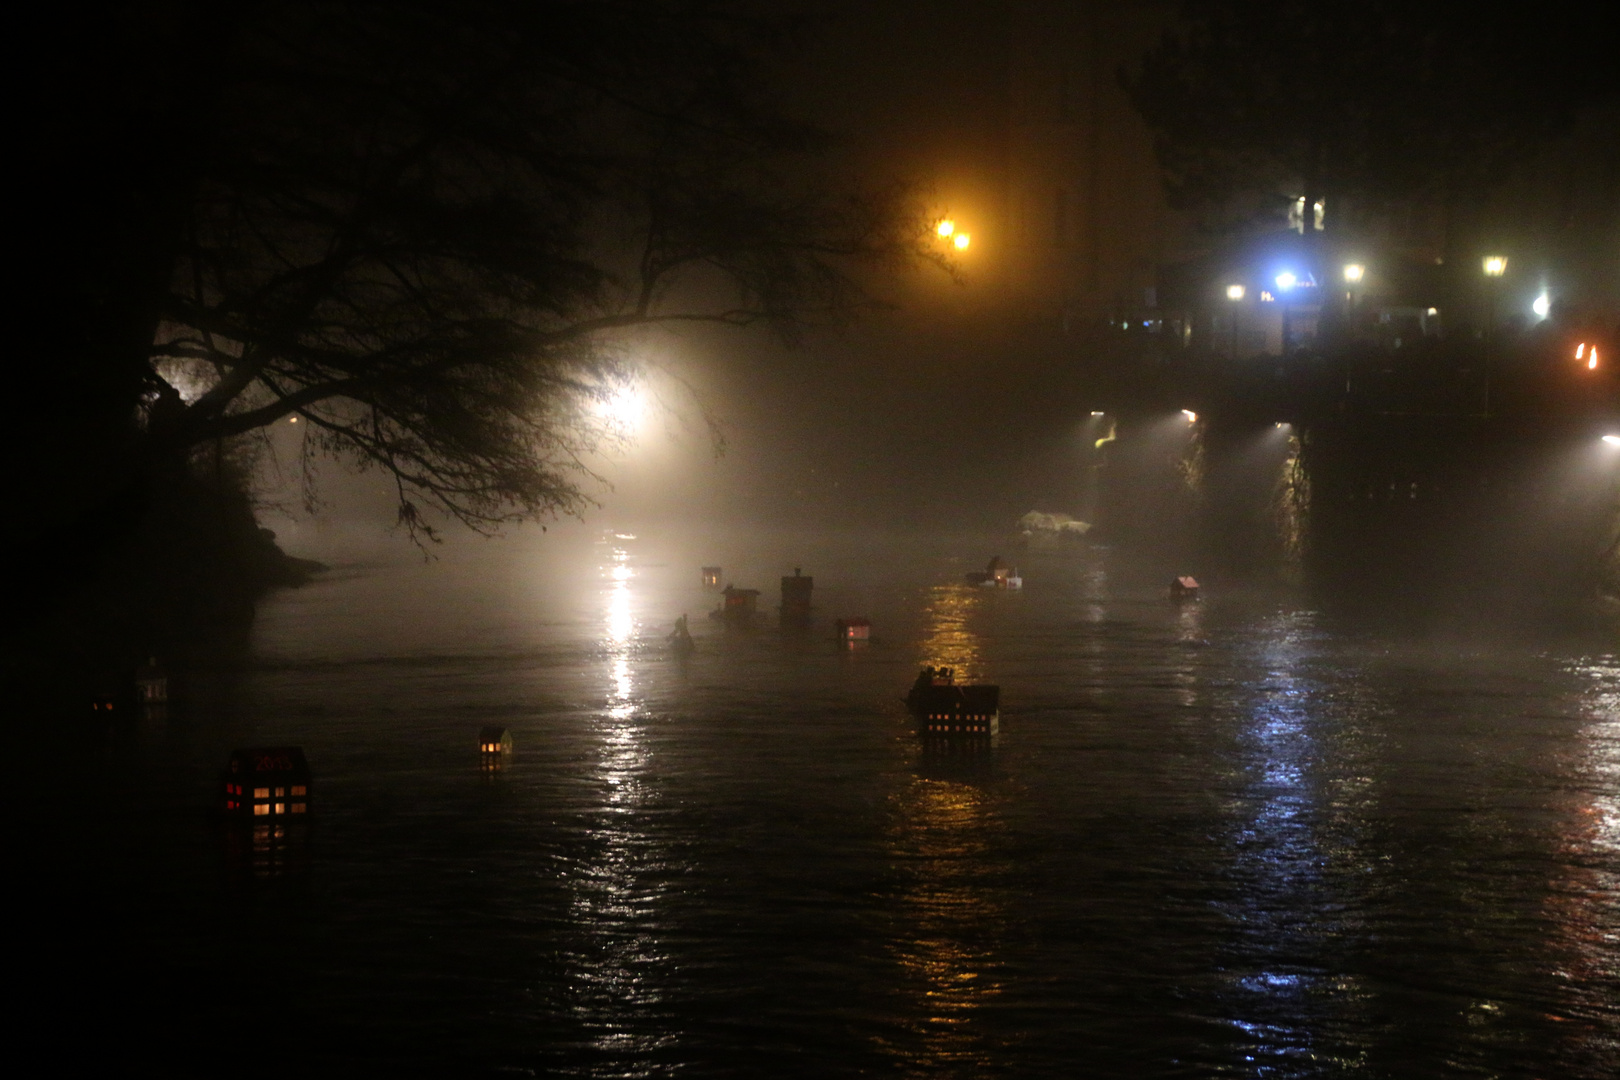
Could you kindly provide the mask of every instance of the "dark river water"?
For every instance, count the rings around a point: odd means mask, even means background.
[[[995,553],[986,541],[870,537],[553,536],[458,548],[442,561],[339,566],[312,586],[275,595],[260,608],[250,666],[181,720],[124,730],[102,781],[125,809],[83,854],[105,865],[132,984],[109,992],[141,1015],[145,1052],[189,1067],[212,1053],[288,1075],[841,1076],[1368,1076],[1614,1077],[1620,1066],[1620,645],[1602,638],[1500,641],[1464,627],[1434,635],[1339,621],[1289,597],[1206,588],[1202,602],[1174,607],[1164,595],[1170,568],[1139,566],[1104,548],[1018,557],[1023,592],[974,589],[962,576]],[[206,814],[216,776],[232,746],[301,744],[316,776],[314,822],[263,871]],[[924,751],[899,700],[925,662],[1003,686],[999,743],[979,754]],[[731,630],[703,616],[717,602],[698,580],[702,563],[763,592],[756,626]],[[797,566],[815,577],[816,624],[806,633],[777,627],[777,578]],[[476,734],[487,723],[510,729],[516,754],[498,775],[479,771]],[[661,642],[678,615],[690,612],[699,650],[678,661]],[[843,650],[830,627],[843,614],[872,618],[873,641]]]

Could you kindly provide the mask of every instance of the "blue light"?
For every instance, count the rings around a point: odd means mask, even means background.
[[[1276,276],[1275,281],[1278,287],[1282,291],[1288,291],[1295,287],[1298,280],[1295,274],[1290,271],[1284,271]]]

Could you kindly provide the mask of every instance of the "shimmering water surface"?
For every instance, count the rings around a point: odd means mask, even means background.
[[[127,829],[118,836],[137,950],[177,1031],[275,1032],[263,1052],[305,1067],[445,1075],[1428,1076],[1610,1077],[1620,1072],[1620,658],[1609,641],[1486,643],[1341,624],[1290,599],[1208,589],[1203,603],[1174,607],[1163,596],[1169,573],[1102,549],[1022,556],[1023,593],[975,590],[962,577],[992,554],[987,541],[922,542],[884,537],[715,539],[611,535],[470,547],[440,562],[339,567],[316,585],[275,596],[260,611],[251,668],[189,720],[130,733]],[[202,812],[231,745],[302,744],[317,775],[317,819],[278,877],[257,878]],[[1003,685],[1002,737],[987,754],[933,754],[921,748],[898,700],[923,662]],[[757,626],[736,631],[709,620],[699,565],[763,590]],[[776,578],[798,564],[816,577],[816,626],[796,634],[775,625]],[[483,724],[509,727],[517,753],[501,774],[481,774],[474,743]],[[871,616],[874,641],[841,650],[830,633],[837,615]],[[661,638],[685,611],[700,645],[689,661],[668,656]]]

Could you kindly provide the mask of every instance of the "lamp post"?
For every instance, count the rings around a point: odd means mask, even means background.
[[[1291,316],[1288,296],[1299,280],[1294,273],[1285,270],[1277,275],[1275,280],[1278,290],[1278,300],[1281,311],[1281,356],[1286,359],[1289,351],[1291,332]]]
[[[1240,303],[1246,295],[1246,287],[1241,284],[1232,284],[1227,286],[1225,293],[1228,300],[1232,303],[1231,314],[1231,338],[1233,359],[1237,358],[1239,350],[1239,330],[1238,325],[1240,310]]]
[[[1483,414],[1487,419],[1491,414],[1491,388],[1494,360],[1494,311],[1497,287],[1496,283],[1504,276],[1508,262],[1507,257],[1499,255],[1486,255],[1482,261],[1482,270],[1487,279],[1486,287],[1487,313],[1485,328],[1485,368]]]
[[[1342,269],[1343,278],[1346,284],[1345,301],[1345,331],[1347,338],[1354,338],[1354,323],[1356,307],[1356,293],[1365,275],[1365,266],[1358,263],[1347,263]]]

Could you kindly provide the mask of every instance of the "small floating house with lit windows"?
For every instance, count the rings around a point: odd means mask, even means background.
[[[871,625],[870,620],[864,617],[848,617],[835,620],[836,635],[839,641],[845,643],[870,640]]]
[[[497,725],[481,727],[479,735],[479,755],[481,768],[486,771],[499,771],[509,762],[513,751],[513,739],[508,729]]]
[[[919,732],[925,739],[971,740],[993,738],[999,734],[999,686],[986,684],[966,685],[955,683],[953,668],[924,667],[919,674],[905,702],[917,720]]]
[[[746,623],[752,620],[756,613],[759,590],[751,589],[739,589],[729,583],[722,592],[722,601],[720,607],[711,613],[711,617],[733,623]]]
[[[1016,567],[1008,566],[999,556],[995,556],[988,563],[985,571],[974,571],[966,573],[966,580],[971,584],[989,587],[1009,589],[1021,589],[1023,581]]]
[[[221,808],[227,816],[257,821],[302,818],[309,813],[311,802],[311,784],[309,771],[302,749],[297,746],[241,749],[232,752],[224,773]]]

